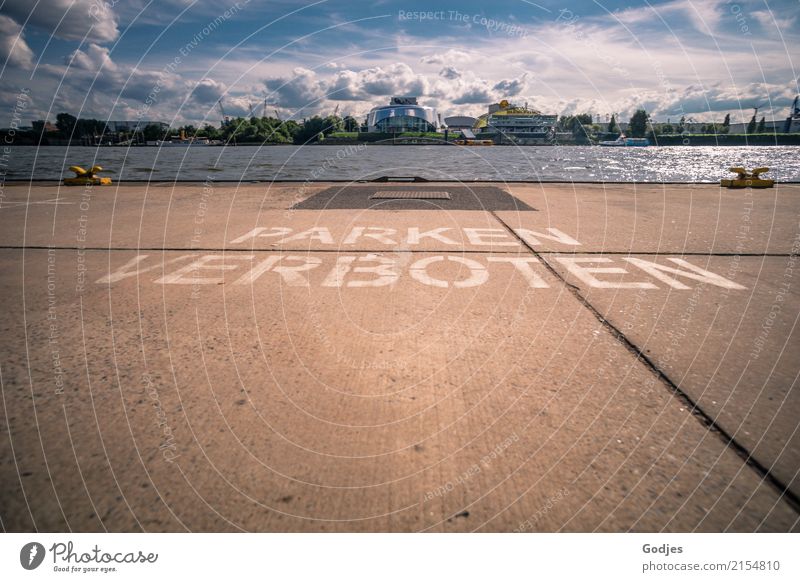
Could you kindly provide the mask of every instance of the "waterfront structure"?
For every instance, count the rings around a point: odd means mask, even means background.
[[[126,132],[140,131],[149,126],[155,126],[160,129],[165,130],[169,128],[169,124],[160,121],[144,120],[119,120],[115,121],[105,121],[106,130],[113,133]]]
[[[765,120],[764,133],[795,133],[800,132],[800,116],[794,118],[769,120]],[[734,134],[742,134],[747,133],[747,129],[749,121],[730,124],[729,133]]]
[[[505,140],[521,144],[532,144],[548,143],[563,136],[556,134],[556,127],[558,116],[554,114],[544,114],[537,110],[513,104],[506,100],[490,105],[486,113],[478,117],[473,127],[480,137],[490,137],[498,142]],[[572,138],[571,134],[565,134],[565,138]]]
[[[792,104],[789,111],[789,115],[785,121],[784,126],[784,133],[800,132],[800,95],[797,95]]]
[[[388,106],[377,106],[368,113],[367,123],[369,132],[395,133],[412,132],[437,132],[441,124],[435,108],[419,105],[416,97],[392,97]]]
[[[450,130],[472,130],[478,120],[475,117],[459,115],[455,116],[451,116],[444,119],[445,126]]]

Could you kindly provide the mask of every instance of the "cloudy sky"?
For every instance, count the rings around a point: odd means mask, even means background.
[[[689,118],[700,120],[720,119],[728,111],[734,119],[749,118],[755,105],[769,118],[783,118],[798,89],[800,70],[800,3],[796,0],[603,0],[387,1],[322,0],[307,2],[287,0],[0,0],[0,126],[8,125],[20,92],[28,90],[24,120],[50,118],[62,111],[103,119],[156,119],[175,124],[219,122],[218,98],[230,115],[246,115],[251,103],[260,115],[266,98],[269,113],[301,119],[317,113],[364,114],[374,105],[385,103],[390,95],[414,95],[446,115],[482,113],[488,104],[504,98],[551,113],[591,112],[603,119],[614,111],[625,120],[636,107],[644,107],[658,120]]]

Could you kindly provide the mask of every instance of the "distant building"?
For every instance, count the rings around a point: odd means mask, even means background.
[[[555,134],[558,116],[554,114],[544,114],[536,110],[512,104],[504,100],[499,103],[490,105],[486,114],[480,115],[473,127],[475,131],[480,133],[480,137],[490,137],[497,142],[505,139],[522,144],[529,144],[546,143],[556,138],[565,140],[573,138],[571,134],[560,135]]]
[[[786,133],[786,119],[781,119],[777,120],[766,120],[764,131],[767,133]],[[730,123],[729,134],[746,134],[749,121],[742,123]],[[790,124],[789,132],[800,132],[800,117]],[[756,122],[758,126],[759,119]]]
[[[41,120],[37,120],[32,122],[32,129],[41,128],[42,133],[54,133],[59,131],[56,125],[49,121]]]
[[[109,121],[105,122],[107,130],[111,132],[123,132],[142,131],[146,126],[153,125],[158,127],[161,129],[169,129],[169,124],[160,121],[144,120],[125,120],[123,121]]]
[[[444,123],[448,129],[453,130],[472,129],[477,121],[476,118],[468,116],[452,116],[444,119]]]
[[[377,106],[368,113],[367,124],[369,132],[397,133],[408,132],[437,132],[441,123],[435,108],[418,105],[416,97],[392,97],[388,106]]]

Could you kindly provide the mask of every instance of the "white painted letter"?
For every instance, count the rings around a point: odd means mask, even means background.
[[[412,277],[413,278],[423,284],[433,286],[444,288],[448,288],[448,283],[445,281],[431,277],[427,272],[426,269],[429,265],[435,262],[445,261],[445,256],[435,256],[418,260],[410,266],[409,271]]]
[[[298,241],[306,239],[310,240],[316,240],[324,244],[335,244],[328,228],[324,227],[314,227],[312,228],[281,240],[278,243],[285,243],[293,241]]]
[[[292,232],[292,228],[282,227],[275,227],[271,228],[261,227],[257,227],[238,238],[231,240],[229,244],[237,244],[259,237],[266,237],[286,235]],[[269,230],[276,231],[269,233],[264,232]]]
[[[684,290],[691,288],[677,280],[664,274],[669,273],[724,288],[741,290],[747,288],[721,276],[693,265],[686,260],[673,258],[666,259],[690,270],[688,271],[682,270],[648,261],[637,258],[628,257],[623,259],[631,263],[663,282],[675,289]]]
[[[206,278],[198,277],[187,277],[187,275],[196,274],[201,270],[230,270],[238,268],[238,265],[224,263],[220,265],[207,265],[207,263],[216,260],[228,260],[232,259],[243,260],[251,260],[255,257],[252,255],[241,255],[237,253],[232,255],[205,255],[172,273],[156,280],[155,283],[160,284],[217,284],[225,282],[223,277],[210,277]]]
[[[456,256],[448,256],[446,259],[451,261],[460,263],[467,266],[470,270],[470,277],[461,281],[456,281],[453,283],[455,287],[460,288],[474,287],[485,283],[488,279],[488,272],[485,267],[476,261]],[[449,282],[431,277],[426,270],[428,266],[436,262],[440,262],[445,260],[444,256],[435,256],[419,260],[411,265],[409,271],[412,277],[423,284],[444,288],[449,287]]]
[[[396,245],[397,243],[388,236],[396,234],[396,229],[373,227],[354,227],[352,230],[344,240],[342,244],[354,244],[359,237],[371,238],[386,245]],[[375,232],[364,232],[368,229]]]
[[[164,266],[190,258],[197,256],[196,254],[190,254],[179,256],[168,261],[162,262],[152,266],[141,269],[134,269],[137,265],[150,255],[138,255],[117,270],[97,280],[96,283],[114,283],[127,278],[135,276],[156,269],[161,266]]]
[[[489,276],[488,272],[482,264],[474,260],[456,256],[448,256],[449,261],[458,262],[466,266],[470,269],[470,276],[468,279],[461,281],[454,281],[454,287],[461,288],[473,287],[481,285],[487,281]]]
[[[287,285],[291,286],[310,287],[307,278],[298,273],[306,271],[316,268],[321,264],[322,260],[317,257],[307,257],[292,255],[285,257],[285,260],[295,260],[304,261],[303,264],[291,267],[280,265],[273,268],[273,271],[279,273]]]
[[[342,287],[345,275],[352,269],[351,264],[358,258],[354,256],[339,256],[334,267],[322,282],[322,287]]]
[[[250,271],[234,282],[234,285],[240,285],[251,284],[264,273],[269,271],[272,266],[279,261],[281,257],[278,255],[269,256],[269,257],[255,266]]]
[[[533,246],[541,244],[539,239],[548,239],[565,245],[574,246],[580,246],[581,243],[556,228],[547,228],[546,230],[551,234],[549,235],[522,228],[517,229],[512,229],[526,244]]]
[[[426,231],[421,233],[419,227],[409,227],[408,232],[407,244],[418,244],[422,238],[431,238],[449,245],[457,245],[458,243],[453,240],[441,235],[442,232],[450,230],[452,228],[439,228]]]
[[[505,262],[513,264],[515,268],[519,271],[532,288],[549,288],[548,284],[531,268],[530,263],[539,263],[539,259],[532,257],[488,257],[488,262]]]
[[[487,246],[519,246],[518,243],[512,240],[507,240],[504,242],[497,242],[490,240],[483,240],[484,237],[489,239],[500,238],[509,239],[509,235],[506,230],[498,228],[463,228],[464,231],[470,243],[474,245]]]
[[[348,282],[348,287],[379,287],[393,284],[398,280],[399,276],[396,268],[397,262],[390,258],[371,254],[360,258],[358,262],[378,262],[378,266],[368,267],[357,266],[352,270],[356,273],[371,273],[379,276],[377,278],[369,280],[357,280]]]
[[[559,257],[555,259],[566,266],[570,273],[574,275],[584,283],[594,288],[615,289],[656,289],[658,287],[648,282],[619,282],[601,281],[594,277],[591,273],[624,274],[628,272],[624,269],[616,267],[582,267],[578,263],[603,263],[614,262],[610,259],[601,257],[593,258],[573,258]]]

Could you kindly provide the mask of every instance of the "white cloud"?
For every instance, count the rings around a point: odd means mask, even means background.
[[[723,15],[721,6],[726,0],[675,0],[665,3],[625,9],[614,13],[615,18],[626,25],[639,25],[651,23],[664,26],[661,20],[670,21],[673,17],[684,22],[688,22],[697,30],[705,34],[713,35],[717,30]]]
[[[109,72],[116,72],[118,69],[115,63],[111,60],[109,49],[95,44],[91,43],[86,51],[78,49],[74,51],[65,59],[65,63],[77,68],[89,71],[96,72],[103,68]]]
[[[209,78],[202,78],[195,86],[191,93],[192,99],[201,104],[215,104],[225,92],[226,88],[224,84],[213,79]]]
[[[88,41],[97,42],[106,42],[115,40],[118,36],[117,17],[110,7],[111,3],[98,0],[48,0],[36,2],[29,0],[5,0],[2,5],[4,13],[25,26],[39,29],[59,38],[70,40],[82,40],[85,36]]]
[[[437,53],[420,57],[420,63],[428,64],[445,65],[458,62],[467,62],[473,59],[468,52],[451,49],[441,53]]]
[[[179,119],[197,120],[208,113],[216,121],[215,100],[222,94],[227,114],[247,116],[249,103],[262,103],[265,85],[276,108],[301,117],[329,113],[339,103],[343,112],[360,115],[394,95],[417,95],[423,104],[435,106],[445,115],[483,113],[487,104],[505,98],[551,113],[618,112],[623,120],[640,105],[659,118],[686,116],[716,118],[722,112],[741,109],[747,114],[751,105],[774,99],[776,115],[797,86],[786,49],[800,42],[796,20],[800,15],[796,8],[758,9],[754,0],[738,0],[755,35],[745,38],[726,0],[668,0],[660,4],[608,14],[581,15],[571,24],[556,21],[557,14],[544,21],[525,23],[527,38],[481,33],[448,36],[446,27],[436,39],[412,36],[406,32],[394,34],[388,43],[384,30],[369,38],[356,28],[349,29],[344,43],[320,54],[319,47],[298,44],[263,62],[271,41],[255,42],[226,56],[224,67],[214,66],[218,56],[200,48],[175,71],[166,73],[160,68],[174,55],[155,50],[138,69],[125,60],[116,60],[97,38],[71,54],[72,68],[60,92],[78,106],[91,85],[88,104],[98,116],[116,102],[119,111],[135,111],[157,83],[160,88],[151,117],[170,120],[177,110]],[[114,8],[127,23],[133,9],[148,0],[134,0]],[[103,38],[116,37],[116,17],[110,13],[101,29]],[[33,54],[24,42],[13,57],[15,63],[31,63]],[[6,0],[15,22],[29,5],[21,0]],[[9,19],[0,46],[9,52],[8,40],[19,28]],[[42,71],[59,80],[66,68],[45,64]],[[171,0],[159,11],[177,11],[185,0]],[[87,31],[74,25],[58,32],[63,36]],[[70,0],[51,0],[58,10],[63,15]],[[87,10],[87,0],[78,0],[71,10]],[[33,25],[47,29],[37,9]],[[201,0],[201,10],[213,10],[211,0]]]
[[[523,74],[521,77],[512,79],[504,79],[494,85],[493,89],[507,96],[512,97],[518,95],[525,90],[527,74]]]
[[[798,21],[796,16],[777,15],[774,11],[768,10],[761,10],[748,13],[758,21],[762,28],[763,28],[767,31],[775,31],[777,27],[781,31],[791,31]]]
[[[417,74],[405,63],[395,63],[386,66],[370,67],[359,71],[341,70],[329,77],[321,78],[317,72],[303,68],[295,68],[293,77],[276,77],[265,80],[265,86],[274,94],[270,97],[283,107],[296,108],[312,108],[320,101],[326,99],[336,101],[362,101],[395,95],[427,95],[434,85],[424,76]]]
[[[33,66],[34,53],[27,44],[23,36],[21,27],[10,18],[0,15],[0,59],[11,66],[25,68],[29,68]]]
[[[474,86],[467,89],[463,92],[459,96],[452,100],[452,103],[457,105],[470,104],[489,104],[494,98],[488,87]]]
[[[293,71],[293,76],[272,78],[265,81],[266,88],[273,93],[268,97],[280,106],[296,108],[305,107],[318,101],[324,97],[325,93],[318,80],[315,72],[303,67],[296,67]]]
[[[462,75],[460,71],[454,67],[448,66],[441,69],[438,75],[444,78],[452,80],[460,78]]]

